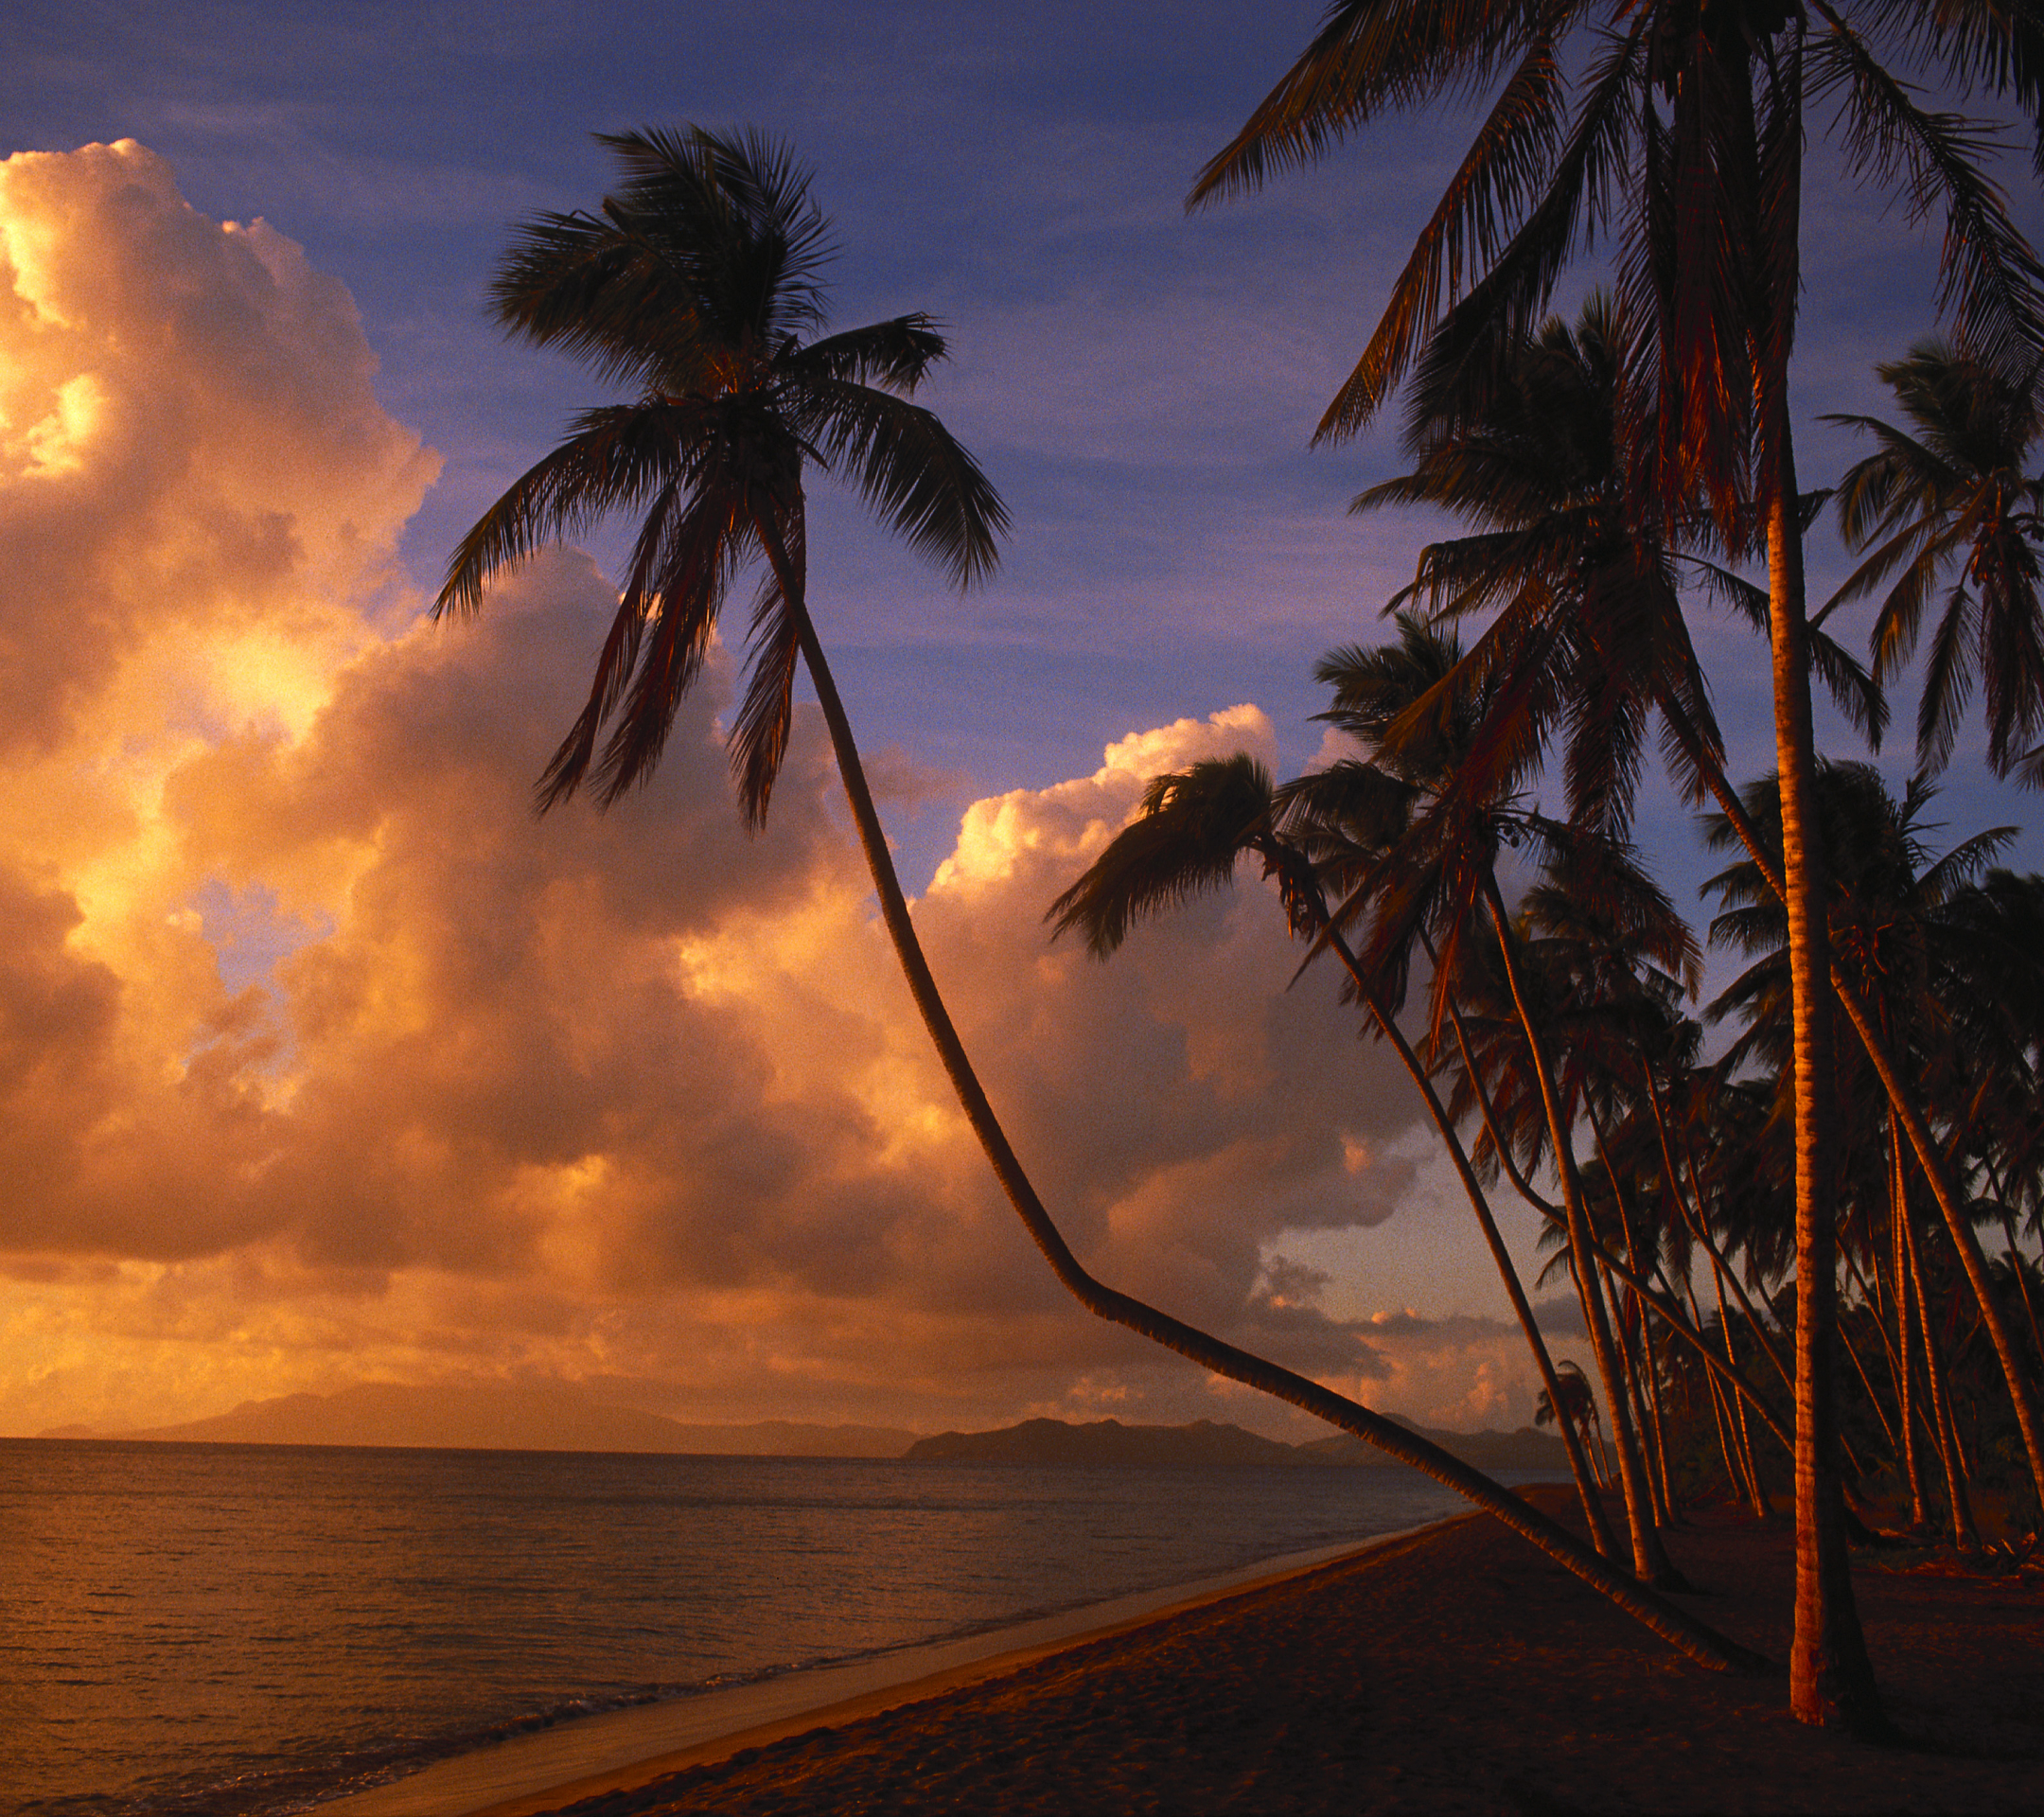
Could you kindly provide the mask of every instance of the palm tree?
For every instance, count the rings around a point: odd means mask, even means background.
[[[1701,498],[1732,553],[1765,547],[1795,1035],[1797,1216],[1797,1609],[1789,1702],[1799,1720],[1875,1731],[1884,1724],[1852,1596],[1834,1452],[1836,1111],[1832,1102],[1831,967],[1823,915],[1824,879],[1813,843],[1815,768],[1802,541],[1788,379],[1801,288],[1800,224],[1806,94],[1835,102],[1849,170],[1903,189],[1917,213],[1944,207],[1940,300],[1971,352],[2011,377],[2029,371],[2044,345],[2035,260],[1979,163],[1977,129],[1922,105],[1881,60],[1883,47],[1953,78],[2041,101],[2032,9],[1898,8],[1886,0],[1746,0],[1702,8],[1667,0],[1425,9],[1402,0],[1334,0],[1310,46],[1197,181],[1192,203],[1257,187],[1274,171],[1309,163],[1377,117],[1475,88],[1496,98],[1395,287],[1369,347],[1320,422],[1321,439],[1351,435],[1378,411],[1424,347],[1424,378],[1488,372],[1501,346],[1539,319],[1566,263],[1598,238],[1620,249],[1623,292],[1653,327],[1646,365],[1656,374],[1657,486],[1672,511]]]
[[[1535,1412],[1535,1426],[1555,1424],[1563,1432],[1577,1430],[1586,1448],[1591,1442],[1599,1419],[1593,1388],[1579,1366],[1566,1359],[1558,1367],[1556,1384],[1541,1391]],[[1595,1441],[1602,1448],[1601,1437]]]
[[[1618,1354],[1589,1262],[1590,1228],[1585,1221],[1566,1114],[1555,1086],[1542,1030],[1514,958],[1515,936],[1495,877],[1496,856],[1505,846],[1577,837],[1526,811],[1509,790],[1513,770],[1500,767],[1488,788],[1463,785],[1481,767],[1473,758],[1481,732],[1497,720],[1487,697],[1509,679],[1488,673],[1470,681],[1454,638],[1400,613],[1398,642],[1372,649],[1348,645],[1323,659],[1315,674],[1335,688],[1334,706],[1322,716],[1357,740],[1369,754],[1373,768],[1398,781],[1425,803],[1403,833],[1360,873],[1332,919],[1337,926],[1367,911],[1371,929],[1362,956],[1366,970],[1401,977],[1415,944],[1429,940],[1435,967],[1433,1027],[1438,1031],[1466,953],[1494,941],[1551,1139],[1589,1331],[1610,1402],[1636,1568],[1645,1581],[1679,1585],[1656,1530],[1643,1457],[1623,1402]]]
[[[2043,424],[2035,374],[2017,383],[1940,338],[1927,338],[1876,371],[1894,395],[1909,429],[1863,415],[1824,418],[1875,437],[1880,448],[1849,469],[1836,492],[1840,529],[1849,547],[1871,552],[1819,615],[1888,584],[1873,632],[1877,678],[1886,681],[1901,670],[1913,653],[1931,597],[1943,576],[1956,569],[1932,631],[1918,719],[1918,759],[1928,773],[1944,767],[1975,683],[1984,686],[1990,765],[2000,776],[2017,770],[2034,785],[2044,785],[2044,745],[2024,750],[2044,730],[2044,593],[2040,593],[2039,546],[2044,543],[2044,475],[2024,472]]]
[[[435,612],[476,610],[487,577],[552,539],[622,509],[645,512],[587,703],[538,785],[543,809],[592,779],[606,804],[651,775],[680,700],[699,673],[729,588],[749,564],[766,570],[753,608],[752,669],[731,736],[731,760],[748,820],[762,822],[788,735],[798,658],[816,690],[893,947],[932,1043],[1003,1191],[1060,1281],[1089,1310],[1224,1375],[1299,1406],[1464,1492],[1691,1656],[1721,1669],[1758,1669],[1755,1657],[1612,1571],[1565,1530],[1439,1448],[1316,1383],[1225,1344],[1094,1279],[1066,1245],[999,1125],[933,980],[895,873],[847,717],[812,622],[806,591],[804,469],[845,479],[888,523],[963,586],[990,572],[1006,516],[990,482],[933,415],[907,399],[945,347],[930,319],[915,314],[837,334],[823,333],[824,219],[785,151],[758,137],[695,130],[604,136],[626,180],[596,214],[541,215],[525,225],[491,288],[499,322],[520,338],[563,350],[637,390],[635,401],[591,410],[485,514],[454,553]]]
[[[1260,858],[1266,879],[1276,882],[1293,934],[1326,941],[1341,958],[1350,992],[1404,1065],[1454,1166],[1549,1397],[1564,1388],[1453,1118],[1442,1103],[1426,1067],[1396,1020],[1396,1005],[1377,979],[1366,973],[1340,929],[1332,926],[1312,849],[1378,852],[1404,828],[1412,790],[1369,766],[1352,764],[1278,793],[1261,764],[1243,753],[1151,779],[1138,813],[1047,911],[1057,934],[1079,929],[1096,958],[1117,951],[1138,920],[1230,882],[1242,857]],[[1600,1556],[1612,1557],[1614,1546],[1586,1455],[1573,1424],[1561,1432],[1587,1524]]]
[[[2016,832],[2005,826],[1976,835],[1933,862],[1926,849],[1924,812],[1937,791],[1919,776],[1898,803],[1868,765],[1828,764],[1819,773],[1820,827],[1833,881],[1827,911],[1834,946],[1853,986],[1878,1021],[1884,1049],[1899,1056],[1942,1112],[1949,1136],[1941,1148],[1964,1154],[1980,1036],[1995,1011],[1968,1002],[2021,991],[2035,966],[2018,940],[1995,939],[1993,917],[1974,881]],[[1754,861],[1748,859],[1708,883],[1728,906],[1713,925],[1713,936],[1758,957],[1713,1010],[1746,1014],[1751,1043],[1772,1041],[1779,1059],[1782,1036],[1781,913]],[[2018,1427],[2027,1442],[2035,1429],[2035,1390],[2030,1364],[1988,1276],[1969,1215],[1947,1224],[1997,1352]],[[1771,778],[1748,790],[1747,814],[1770,840],[1780,837]],[[2005,1043],[1978,1071],[1990,1092],[1999,1059],[2020,1067],[2021,1034],[2012,1053]],[[1892,1191],[1899,1246],[1907,1230],[1905,1191],[1899,1180]],[[1904,1143],[1891,1109],[1889,1141],[1899,1176]],[[1909,1305],[1911,1270],[1896,1267],[1897,1310]],[[1736,840],[1727,822],[1717,820],[1708,837],[1721,850]],[[1948,1003],[1975,1025],[1974,1041],[1962,1040]],[[1903,1323],[1898,1354],[1906,1369],[1911,1332]],[[2032,1450],[2032,1484],[2044,1495]]]

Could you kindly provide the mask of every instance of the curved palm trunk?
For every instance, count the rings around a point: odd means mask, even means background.
[[[1985,1257],[1956,1189],[1943,1149],[1912,1103],[1875,1020],[1858,993],[1841,981],[1839,994],[1859,1032],[1921,1166],[1994,1346],[2021,1434],[2035,1492],[2044,1506],[2044,1422],[2020,1345],[1989,1278]]]
[[[1711,1668],[1759,1676],[1771,1669],[1766,1660],[1722,1636],[1607,1564],[1595,1551],[1502,1486],[1408,1429],[1290,1370],[1235,1348],[1098,1281],[1079,1263],[1043,1206],[998,1122],[943,1002],[913,926],[840,698],[780,537],[769,524],[764,528],[767,547],[799,630],[801,650],[817,693],[888,930],[916,1006],[964,1112],[1008,1199],[1060,1282],[1089,1311],[1182,1355],[1204,1368],[1272,1395],[1358,1437],[1467,1497],[1692,1659]]]
[[[1646,1292],[1637,1285],[1629,1285],[1630,1302],[1623,1298],[1618,1288],[1607,1279],[1612,1304],[1619,1318],[1618,1333],[1632,1403],[1632,1415],[1641,1441],[1655,1523],[1659,1526],[1672,1526],[1672,1509],[1657,1403],[1649,1403],[1648,1373],[1651,1367],[1650,1338],[1645,1314]],[[1595,1146],[1611,1185],[1629,1260],[1635,1275],[1645,1275],[1618,1169],[1613,1165],[1599,1118],[1586,1099],[1586,1113]]]
[[[2000,1218],[2006,1244],[2006,1255],[2025,1310],[2031,1334],[2033,1350],[2040,1364],[2044,1366],[2044,1332],[2040,1332],[2037,1315],[2020,1254],[2013,1218],[2008,1208],[2004,1192],[2000,1208]]]
[[[1797,1308],[1795,1352],[1796,1606],[1790,1674],[1791,1713],[1802,1721],[1870,1734],[1885,1725],[1853,1593],[1837,1457],[1837,1399],[1835,1379],[1837,1125],[1830,954],[1820,831],[1818,826],[1802,540],[1783,373],[1762,399],[1771,660],[1792,1011],[1796,1187]]]
[[[1595,1274],[1589,1224],[1565,1122],[1543,1046],[1530,1014],[1511,948],[1511,928],[1493,877],[1486,877],[1486,902],[1499,941],[1505,972],[1521,1029],[1528,1043],[1560,1179],[1578,1291],[1610,1407],[1613,1438],[1637,1575],[1644,1582],[1674,1588],[1683,1582],[1667,1560],[1652,1518],[1652,1496],[1628,1405],[1623,1367]]]

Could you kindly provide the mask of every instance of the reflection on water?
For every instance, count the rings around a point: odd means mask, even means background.
[[[1105,1471],[770,1459],[0,1440],[0,1784],[38,1817],[291,1810],[406,1764],[535,1722],[994,1625],[1429,1520],[1460,1504],[1404,1470]]]

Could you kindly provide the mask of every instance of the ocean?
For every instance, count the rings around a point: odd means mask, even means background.
[[[661,1455],[0,1440],[0,1808],[47,1817],[279,1817],[519,1733],[590,1714],[874,1656],[1427,1522],[1462,1509],[1460,1499],[1404,1469],[1117,1470]]]

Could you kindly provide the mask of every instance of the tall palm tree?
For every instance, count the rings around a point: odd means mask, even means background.
[[[2033,4],[1959,9],[1872,0],[1738,0],[1701,8],[1681,0],[1565,0],[1559,5],[1415,6],[1411,0],[1334,0],[1309,47],[1198,180],[1192,203],[1257,187],[1274,171],[1309,163],[1374,119],[1474,89],[1496,97],[1394,288],[1370,345],[1321,420],[1323,439],[1352,434],[1380,409],[1424,347],[1426,375],[1485,371],[1499,345],[1538,320],[1569,259],[1599,239],[1620,249],[1622,290],[1651,324],[1658,426],[1657,485],[1671,506],[1700,496],[1733,552],[1766,549],[1776,745],[1786,838],[1780,860],[1794,994],[1798,1251],[1797,1402],[1797,1606],[1789,1702],[1799,1720],[1875,1731],[1885,1724],[1852,1596],[1837,1468],[1834,1375],[1836,1114],[1830,1099],[1832,1000],[1821,865],[1810,840],[1815,768],[1807,619],[1788,379],[1799,303],[1801,188],[1806,95],[1834,102],[1848,168],[1946,216],[1939,300],[1971,352],[2009,376],[2029,371],[2044,345],[2037,263],[1980,163],[1978,131],[1963,118],[1926,108],[1888,66],[1897,56],[1968,86],[2015,91],[2033,112],[2040,103]]]
[[[1939,1111],[1947,1135],[1939,1149],[1965,1154],[1978,1036],[1995,1013],[1968,999],[2022,990],[2035,964],[2017,942],[1997,939],[1975,880],[2016,832],[2005,826],[1975,835],[1934,861],[1926,850],[1924,814],[1936,790],[1919,776],[1897,803],[1868,765],[1828,764],[1819,773],[1820,828],[1832,878],[1827,917],[1841,964],[1880,1025],[1884,1047],[1909,1067]],[[1713,1012],[1746,1014],[1750,1041],[1781,1043],[1782,911],[1751,858],[1711,881],[1727,907],[1713,925],[1713,936],[1758,956]],[[2031,1441],[2037,1393],[2031,1364],[1987,1273],[1969,1211],[1947,1226],[1994,1345],[2041,1499],[2044,1487]],[[1771,778],[1748,790],[1748,814],[1770,840],[1780,836]],[[1720,850],[1738,841],[1727,823],[1717,820],[1708,837]],[[1976,1025],[1974,1041],[1961,1040],[1950,1004]],[[1979,969],[1984,954],[2000,976],[1991,982]],[[1994,1058],[2022,1063],[2003,1041]],[[1898,1273],[1898,1303],[1906,1305],[1910,1288]],[[1990,1059],[1982,1075],[2000,1070]]]
[[[1900,672],[1914,652],[1926,611],[1942,579],[1954,572],[1932,629],[1918,718],[1918,760],[1928,772],[1944,767],[1975,684],[1983,688],[1991,766],[2000,776],[2016,771],[2033,785],[2044,785],[2044,743],[2026,750],[2044,732],[2044,580],[2038,556],[2044,544],[2044,474],[2025,471],[2044,423],[2035,375],[2017,382],[1934,336],[1918,341],[1904,358],[1875,369],[1893,393],[1909,427],[1857,414],[1824,418],[1876,438],[1878,450],[1852,466],[1837,487],[1840,530],[1849,547],[1870,552],[1818,616],[1887,585],[1873,632],[1877,678],[1885,681]]]
[[[1230,1346],[1100,1282],[1079,1263],[1029,1180],[975,1073],[922,951],[808,604],[803,476],[811,468],[846,480],[889,524],[962,586],[990,571],[1006,517],[992,485],[934,415],[907,398],[945,348],[930,319],[916,314],[837,334],[823,333],[824,219],[785,151],[759,137],[695,130],[605,136],[626,180],[596,214],[541,215],[523,226],[490,292],[500,323],[520,338],[563,350],[636,391],[634,400],[586,412],[564,443],[513,484],[457,547],[435,611],[473,612],[491,573],[616,510],[644,513],[588,702],[539,783],[540,806],[554,805],[591,778],[605,803],[650,777],[681,698],[699,673],[731,584],[752,563],[766,570],[753,608],[752,670],[731,734],[731,759],[747,818],[762,822],[787,739],[798,660],[815,687],[891,942],[928,1034],[1004,1192],[1060,1281],[1089,1310],[1223,1375],[1294,1403],[1466,1493],[1689,1655],[1720,1669],[1757,1669],[1759,1661],[1612,1569],[1561,1527],[1435,1445],[1319,1384]]]

